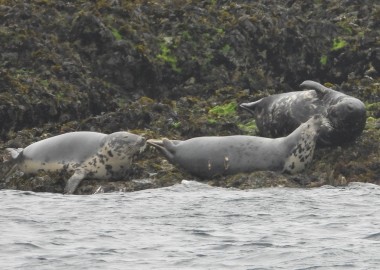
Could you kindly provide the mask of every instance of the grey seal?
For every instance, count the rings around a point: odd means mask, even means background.
[[[306,91],[292,92],[268,96],[254,102],[240,104],[241,107],[254,115],[260,136],[270,137],[274,138],[288,135],[300,125],[312,116],[318,114],[324,115],[331,123],[332,129],[321,135],[318,141],[318,145],[323,146],[327,146],[331,145],[335,146],[340,145],[354,141],[363,131],[366,121],[366,112],[365,105],[358,99],[328,88],[314,81],[305,81],[299,86]]]
[[[146,140],[141,136],[127,132],[116,132],[108,135],[102,133],[81,131],[83,132],[71,132],[48,138],[34,143],[28,146],[24,149],[7,148],[12,158],[9,162],[13,162],[14,164],[7,174],[8,177],[14,170],[18,169],[27,174],[34,174],[40,171],[53,172],[57,172],[66,171],[73,174],[68,180],[63,193],[72,194],[83,179],[117,179],[124,176],[130,168],[133,156],[143,149],[146,144]]]
[[[163,139],[164,140],[148,140],[147,144],[157,148],[165,157],[169,162],[180,167],[191,174],[204,179],[209,179],[217,176],[226,175],[230,175],[238,173],[247,173],[262,170],[279,171],[289,173],[297,173],[305,169],[312,160],[316,142],[318,136],[322,130],[331,128],[327,119],[319,115],[316,115],[301,125],[287,137],[278,138],[274,139],[261,137],[240,135],[224,136],[195,137],[184,141]]]

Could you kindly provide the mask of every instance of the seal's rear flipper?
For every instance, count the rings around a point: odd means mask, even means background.
[[[175,150],[175,146],[181,141],[177,140],[173,140],[173,141],[167,139],[159,140],[149,139],[151,140],[147,140],[147,143],[152,146],[159,150],[168,160],[172,160],[174,156]]]
[[[23,148],[6,148],[6,149],[10,155],[11,155],[12,159],[16,159],[20,154],[23,150]]]
[[[64,189],[64,194],[73,194],[80,183],[84,178],[86,176],[85,172],[81,170],[77,170],[68,180]]]
[[[152,139],[148,139],[147,142],[148,144],[153,146],[160,145],[162,146],[163,144],[163,140]]]
[[[254,115],[255,115],[255,111],[258,104],[259,105],[262,100],[261,98],[260,100],[248,103],[242,103],[239,105],[240,107]]]

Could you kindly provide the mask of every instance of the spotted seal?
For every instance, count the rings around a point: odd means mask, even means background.
[[[27,174],[32,174],[40,171],[53,172],[57,172],[66,171],[73,174],[68,180],[63,193],[72,194],[83,179],[117,179],[124,176],[131,164],[133,156],[144,148],[146,140],[141,136],[127,132],[116,132],[108,135],[102,133],[82,131],[84,132],[76,132],[66,133],[39,141],[32,144],[23,149],[7,148],[12,158],[10,162],[15,163],[5,177],[8,177],[16,168]]]
[[[240,135],[226,136],[197,137],[183,141],[163,139],[164,140],[148,140],[147,143],[156,148],[162,153],[169,162],[180,167],[191,174],[204,179],[208,179],[222,175],[230,175],[243,172],[247,173],[255,171],[264,170],[279,171],[289,173],[296,173],[302,171],[312,160],[317,137],[323,129],[329,129],[330,126],[326,118],[316,115],[301,125],[287,137],[278,138],[274,139],[261,137]]]
[[[333,90],[313,81],[305,81],[299,86],[303,89],[309,89],[304,91],[284,93],[265,97],[257,101],[249,103],[243,103],[239,106],[252,113],[255,117],[260,136],[275,138],[288,135],[301,124],[315,114],[322,114],[331,122],[332,129],[325,133],[321,134],[318,141],[318,145],[324,146],[333,145],[341,145],[355,140],[362,132],[364,128],[366,120],[366,112],[365,105],[358,99]]]

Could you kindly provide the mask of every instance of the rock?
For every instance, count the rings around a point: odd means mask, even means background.
[[[380,68],[378,38],[380,33],[378,8],[374,1],[366,0],[361,2],[336,0],[330,1],[242,1],[238,3],[225,1],[122,1],[37,1],[30,3],[20,0],[2,2],[0,6],[0,138],[2,147],[23,147],[34,141],[64,132],[80,130],[92,130],[110,133],[121,130],[132,130],[149,138],[185,139],[196,136],[215,135],[250,134],[254,126],[242,111],[234,109],[232,105],[276,93],[297,90],[300,82],[308,79],[333,84],[336,89],[361,99],[367,104],[368,118],[366,131],[355,143],[339,148],[318,152],[311,168],[301,175],[289,176],[264,172],[210,180],[210,184],[229,187],[248,188],[272,186],[313,187],[325,184],[340,185],[354,181],[379,183],[379,102]],[[189,176],[174,168],[161,169],[162,161],[157,154],[148,151],[137,163],[135,173],[124,181],[109,183],[88,180],[80,193],[91,194],[97,191],[127,191],[171,185]],[[1,180],[0,187],[40,191],[61,192],[65,177],[40,175],[28,178],[17,175],[7,181]],[[224,106],[233,109],[228,113],[222,109],[222,114],[213,113]],[[146,182],[132,181],[147,178]]]

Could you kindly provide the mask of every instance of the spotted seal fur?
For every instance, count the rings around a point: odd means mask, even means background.
[[[156,148],[162,153],[169,162],[180,167],[191,174],[204,179],[208,179],[222,175],[230,175],[238,173],[247,173],[255,171],[264,170],[279,171],[289,173],[297,173],[305,169],[312,160],[315,146],[317,138],[321,131],[330,128],[327,119],[319,115],[316,115],[301,125],[287,137],[278,138],[274,139],[261,137],[237,135],[231,136],[225,136],[197,137],[183,141],[163,139],[164,140],[148,140],[147,143]]]
[[[340,145],[354,141],[362,132],[364,128],[366,120],[366,112],[365,105],[358,99],[328,88],[314,81],[305,81],[299,86],[306,91],[292,92],[268,96],[254,102],[240,104],[241,107],[254,115],[260,136],[270,137],[274,138],[288,135],[300,125],[312,116],[318,114],[324,115],[331,123],[332,129],[324,133],[319,137],[318,144],[322,146],[335,145]]]
[[[132,161],[132,157],[140,151],[145,145],[145,139],[138,135],[127,132],[116,132],[109,135],[95,132],[84,132],[76,132],[66,133],[39,141],[32,144],[23,149],[7,148],[11,156],[14,164],[6,176],[7,177],[17,169],[21,170],[24,174],[34,174],[40,171],[53,172],[66,171],[73,174],[67,182],[63,193],[72,194],[83,179],[117,179],[124,176],[126,172],[130,167]]]

